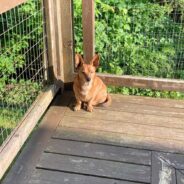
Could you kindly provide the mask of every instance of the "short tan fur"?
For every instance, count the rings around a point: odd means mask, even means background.
[[[80,54],[76,54],[75,57],[75,66],[77,69],[78,73],[74,80],[73,88],[75,95],[76,99],[76,103],[74,109],[76,111],[80,110],[83,102],[87,104],[87,111],[92,112],[93,110],[93,106],[100,105],[104,106],[105,107],[109,106],[111,103],[111,98],[109,94],[107,92],[107,88],[106,86],[101,79],[97,76],[96,75],[96,70],[99,65],[99,59],[100,59],[98,54],[95,54],[95,55],[91,61],[87,64],[85,63],[83,58]]]

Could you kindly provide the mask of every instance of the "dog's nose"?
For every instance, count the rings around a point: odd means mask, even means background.
[[[92,79],[88,77],[86,79],[88,82]]]

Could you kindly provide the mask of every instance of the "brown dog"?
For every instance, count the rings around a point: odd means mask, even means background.
[[[110,105],[111,103],[111,98],[109,94],[107,92],[107,88],[100,78],[96,76],[96,70],[99,65],[99,55],[96,54],[88,65],[84,61],[84,60],[80,54],[76,54],[75,57],[76,68],[78,69],[78,75],[75,77],[74,82],[73,89],[75,94],[76,100],[76,104],[74,108],[75,112],[81,109],[82,102],[87,103],[87,111],[92,112],[93,110],[93,106],[101,104],[101,105],[106,107]]]

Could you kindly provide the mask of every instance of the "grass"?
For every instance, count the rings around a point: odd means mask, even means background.
[[[10,108],[0,108],[0,147],[4,141],[12,131],[17,125],[24,114],[24,111],[22,109]]]

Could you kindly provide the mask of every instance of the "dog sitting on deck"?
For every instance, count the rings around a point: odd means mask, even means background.
[[[106,107],[110,105],[111,103],[111,98],[109,94],[107,92],[107,88],[100,78],[96,76],[96,70],[99,65],[99,56],[97,53],[92,59],[89,64],[85,63],[83,58],[80,54],[76,54],[75,57],[75,65],[77,69],[78,73],[74,80],[73,88],[76,100],[76,104],[74,108],[75,111],[79,111],[81,109],[82,103],[88,104],[87,105],[87,111],[92,112],[93,110],[93,106],[100,105]]]

